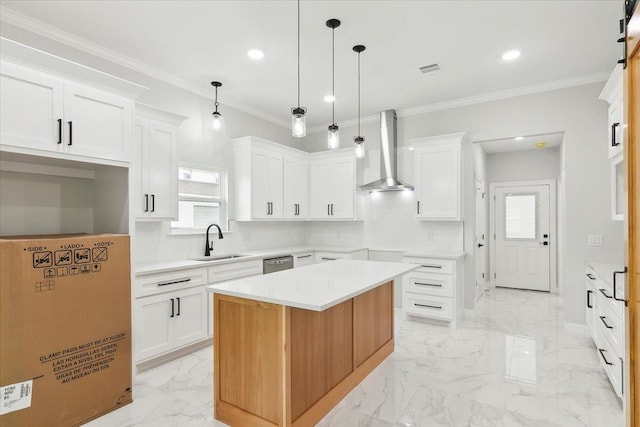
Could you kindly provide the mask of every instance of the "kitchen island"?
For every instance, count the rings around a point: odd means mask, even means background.
[[[208,286],[208,291],[214,293],[214,394],[215,418],[232,426],[313,426],[393,351],[393,287],[395,278],[415,269],[416,265],[371,261],[339,260]]]

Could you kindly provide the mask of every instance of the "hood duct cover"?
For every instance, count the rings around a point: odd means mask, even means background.
[[[391,191],[414,190],[414,187],[401,181],[397,177],[397,116],[395,110],[385,110],[380,113],[380,171],[381,179],[369,183],[360,187],[361,191]]]

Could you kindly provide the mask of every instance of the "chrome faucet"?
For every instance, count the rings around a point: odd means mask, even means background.
[[[212,224],[210,225],[209,225],[206,232],[205,251],[205,256],[210,256],[211,252],[209,252],[213,250],[213,242],[210,243],[209,238],[209,232],[211,228],[215,226],[218,230],[218,237],[219,239],[223,239],[223,235],[220,227],[216,224]]]

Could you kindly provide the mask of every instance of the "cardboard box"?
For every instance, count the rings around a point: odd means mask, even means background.
[[[78,425],[132,402],[131,300],[129,235],[89,235],[0,237],[0,426],[71,426]]]

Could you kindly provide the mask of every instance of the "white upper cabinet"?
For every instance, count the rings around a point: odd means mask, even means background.
[[[284,183],[283,206],[283,217],[289,219],[306,219],[309,214],[309,208],[308,204],[309,196],[308,184],[309,180],[309,167],[307,159],[289,155],[284,156]]]
[[[310,177],[311,219],[354,219],[356,211],[356,170],[355,159],[352,150],[343,151],[314,153],[310,164]]]
[[[63,110],[63,81],[45,74],[2,61],[0,69],[0,145],[56,152],[60,151],[62,143]]]
[[[133,100],[87,86],[74,83],[33,69],[2,61],[0,69],[0,101],[2,112],[0,123],[0,146],[2,150],[62,158],[72,157],[122,162],[130,162],[133,124]]]
[[[608,138],[607,142],[608,150],[608,156],[610,159],[623,152],[624,143],[623,132],[623,99],[622,76],[622,69],[620,65],[617,65],[606,84],[599,98],[609,103],[608,116]]]
[[[235,176],[236,220],[241,221],[264,220],[303,219],[302,215],[293,215],[296,211],[296,205],[301,205],[299,212],[303,207],[307,185],[306,168],[306,153],[265,140],[251,136],[234,139],[235,159]],[[298,182],[288,182],[293,179]]]
[[[456,134],[439,137],[427,138],[413,140],[411,144],[416,147],[414,151],[415,189],[416,195],[416,215],[418,219],[431,220],[461,220],[462,211],[461,194],[461,145],[463,134]]]
[[[134,134],[134,166],[133,170],[134,188],[137,192],[137,198],[133,199],[137,219],[164,220],[177,218],[178,202],[178,181],[177,160],[178,126],[186,118],[147,106],[138,104],[136,122]]]

